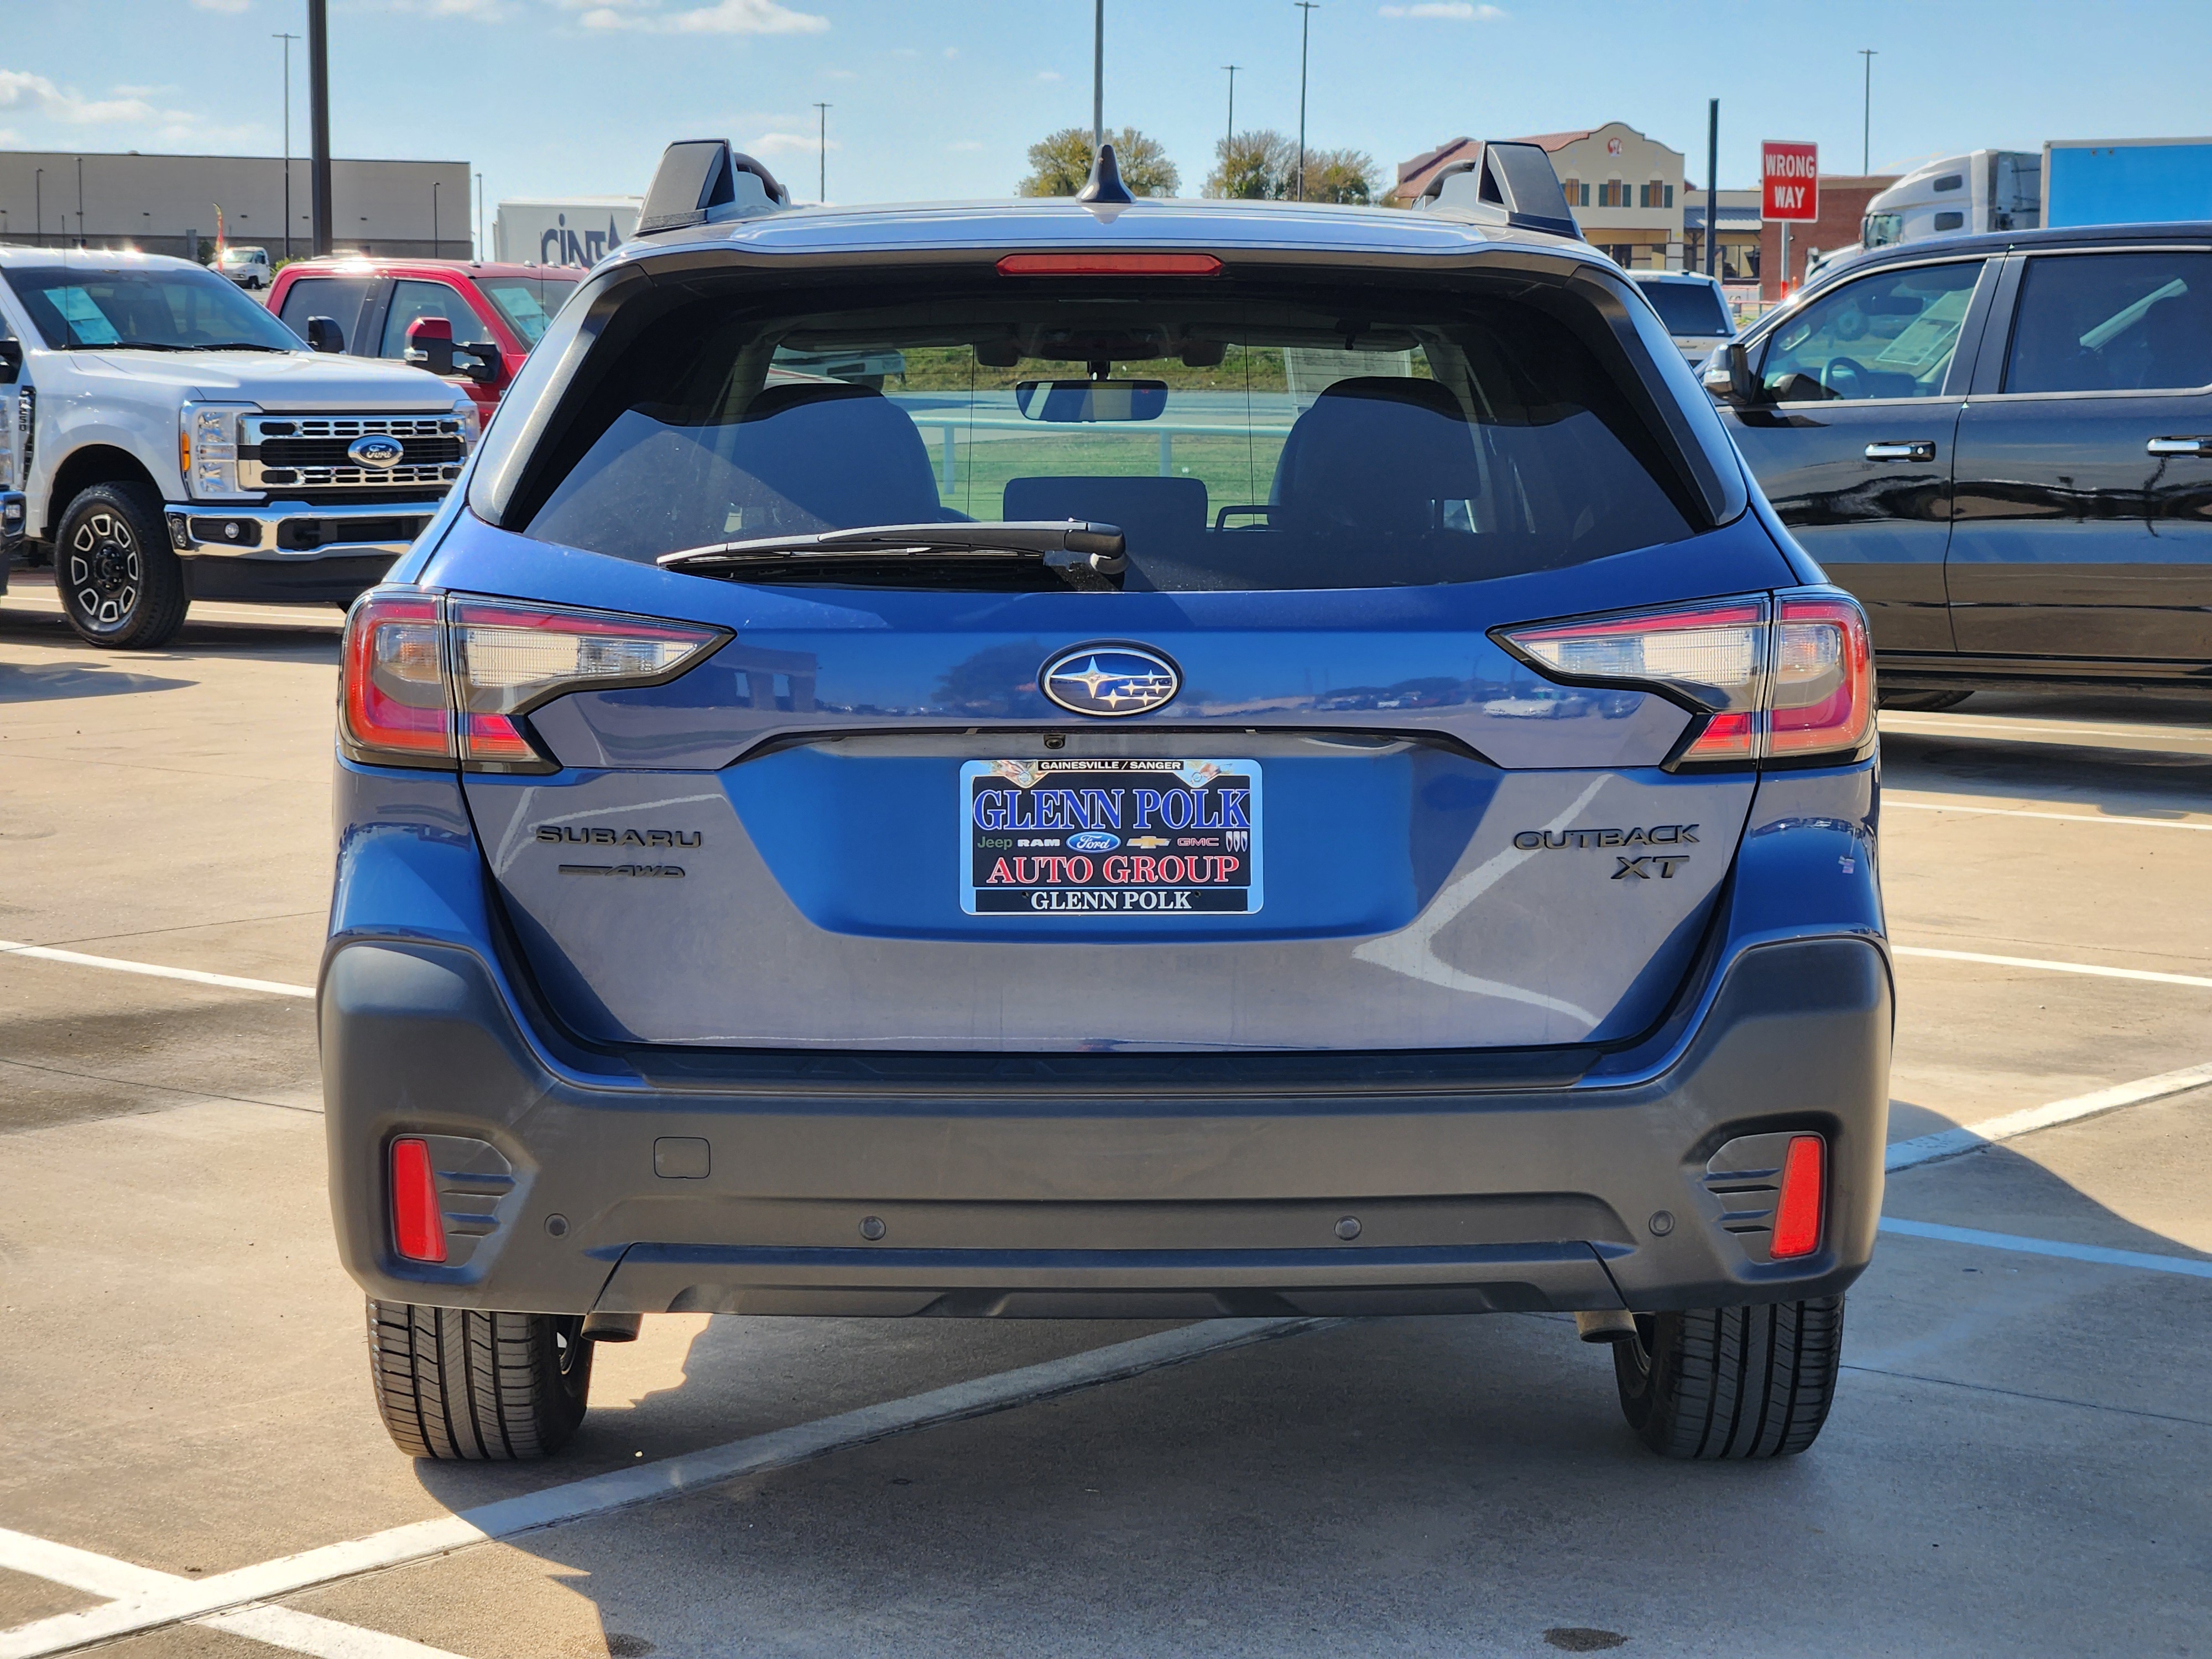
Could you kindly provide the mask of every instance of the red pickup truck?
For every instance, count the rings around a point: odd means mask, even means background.
[[[268,297],[269,308],[316,349],[412,362],[465,386],[487,420],[517,369],[584,272],[580,269],[485,262],[338,257],[289,263],[277,273]]]

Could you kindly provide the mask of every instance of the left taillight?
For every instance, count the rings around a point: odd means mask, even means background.
[[[700,624],[456,595],[374,590],[357,602],[349,616],[342,660],[340,744],[348,757],[373,764],[542,773],[558,769],[529,730],[524,714],[554,697],[580,690],[659,684],[681,675],[729,638],[727,630]]]
[[[1864,617],[1856,602],[1841,593],[1793,590],[1645,611],[1541,623],[1498,631],[1496,637],[1517,656],[1551,678],[1574,684],[1654,689],[1702,714],[1670,764],[1733,764],[1844,755],[1863,748],[1872,737],[1875,704],[1872,656]]]
[[[372,591],[356,602],[349,615],[342,654],[339,732],[342,750],[350,758],[372,764],[450,767],[455,757],[454,724],[445,663],[441,599],[438,596]]]

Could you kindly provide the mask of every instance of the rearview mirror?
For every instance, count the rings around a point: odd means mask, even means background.
[[[341,354],[344,349],[344,339],[342,329],[335,319],[325,316],[312,316],[307,319],[306,338],[310,349],[321,353]]]
[[[1747,407],[1764,401],[1764,386],[1750,368],[1747,348],[1740,342],[1729,343],[1708,359],[1700,379],[1710,395],[1739,407]]]
[[[1151,421],[1158,418],[1164,412],[1168,387],[1164,380],[1101,380],[1019,381],[1015,387],[1017,407],[1025,419],[1054,423],[1085,423]]]
[[[451,376],[456,373],[451,321],[444,317],[417,317],[407,327],[403,361],[441,376]]]

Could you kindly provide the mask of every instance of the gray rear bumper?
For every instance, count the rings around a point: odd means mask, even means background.
[[[1838,1293],[1868,1262],[1881,1203],[1892,1004],[1887,960],[1870,939],[1833,938],[1761,945],[1735,959],[1692,1032],[1657,1075],[1609,1085],[1502,1072],[1445,1086],[1401,1055],[1285,1083],[1280,1055],[1240,1081],[1234,1056],[1127,1076],[1008,1056],[933,1071],[836,1056],[774,1066],[698,1055],[670,1068],[580,1075],[525,1033],[484,961],[466,950],[410,942],[339,944],[328,958],[319,1004],[333,1208],[343,1261],[366,1291],[384,1299],[515,1310],[1162,1316],[1692,1307]],[[1707,1167],[1724,1142],[1805,1129],[1827,1137],[1831,1185],[1821,1250],[1797,1262],[1766,1261],[1760,1237],[1728,1230]],[[400,1261],[390,1249],[383,1171],[392,1136],[428,1133],[447,1196],[451,1259],[440,1267]]]

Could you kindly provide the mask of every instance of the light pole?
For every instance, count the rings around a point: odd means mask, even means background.
[[[1299,107],[1298,149],[1297,171],[1297,199],[1302,202],[1305,199],[1306,120],[1308,50],[1311,10],[1317,9],[1318,0],[1293,0],[1302,13],[1301,70]]]
[[[1710,279],[1716,275],[1718,228],[1717,187],[1717,182],[1719,116],[1719,100],[1716,98],[1709,100],[1709,140],[1707,210],[1704,242],[1705,273]]]
[[[1223,156],[1223,168],[1224,189],[1228,186],[1230,164],[1234,145],[1234,77],[1239,65],[1231,64],[1222,66],[1228,72],[1228,105],[1227,140]]]
[[[76,160],[76,176],[78,204],[76,216],[78,219],[77,246],[82,249],[85,245],[85,222],[83,186],[83,159],[80,155]]]
[[[1875,49],[1861,49],[1859,52],[1864,61],[1864,88],[1863,109],[1863,154],[1862,177],[1869,174],[1870,156],[1870,93],[1871,57],[1879,53]]]
[[[815,105],[818,116],[817,158],[817,204],[826,204],[826,111],[831,106],[829,103],[817,101]]]
[[[319,256],[331,252],[334,232],[328,105],[327,0],[308,0],[307,52],[309,59],[311,121],[311,173],[313,206],[313,251]]]
[[[481,260],[488,256],[488,251],[484,241],[483,222],[483,175],[479,172],[476,175],[477,214],[477,229],[476,240],[477,258]]]
[[[433,259],[440,257],[441,246],[440,227],[440,194],[441,181],[433,180]]]
[[[283,258],[288,261],[292,258],[291,243],[293,222],[290,187],[289,118],[289,62],[290,44],[301,37],[288,33],[275,33],[270,36],[283,41],[283,210],[284,219]]]
[[[1094,0],[1094,86],[1093,152],[1095,157],[1103,141],[1103,0]]]
[[[43,168],[34,169],[34,245],[43,246],[42,189]]]

